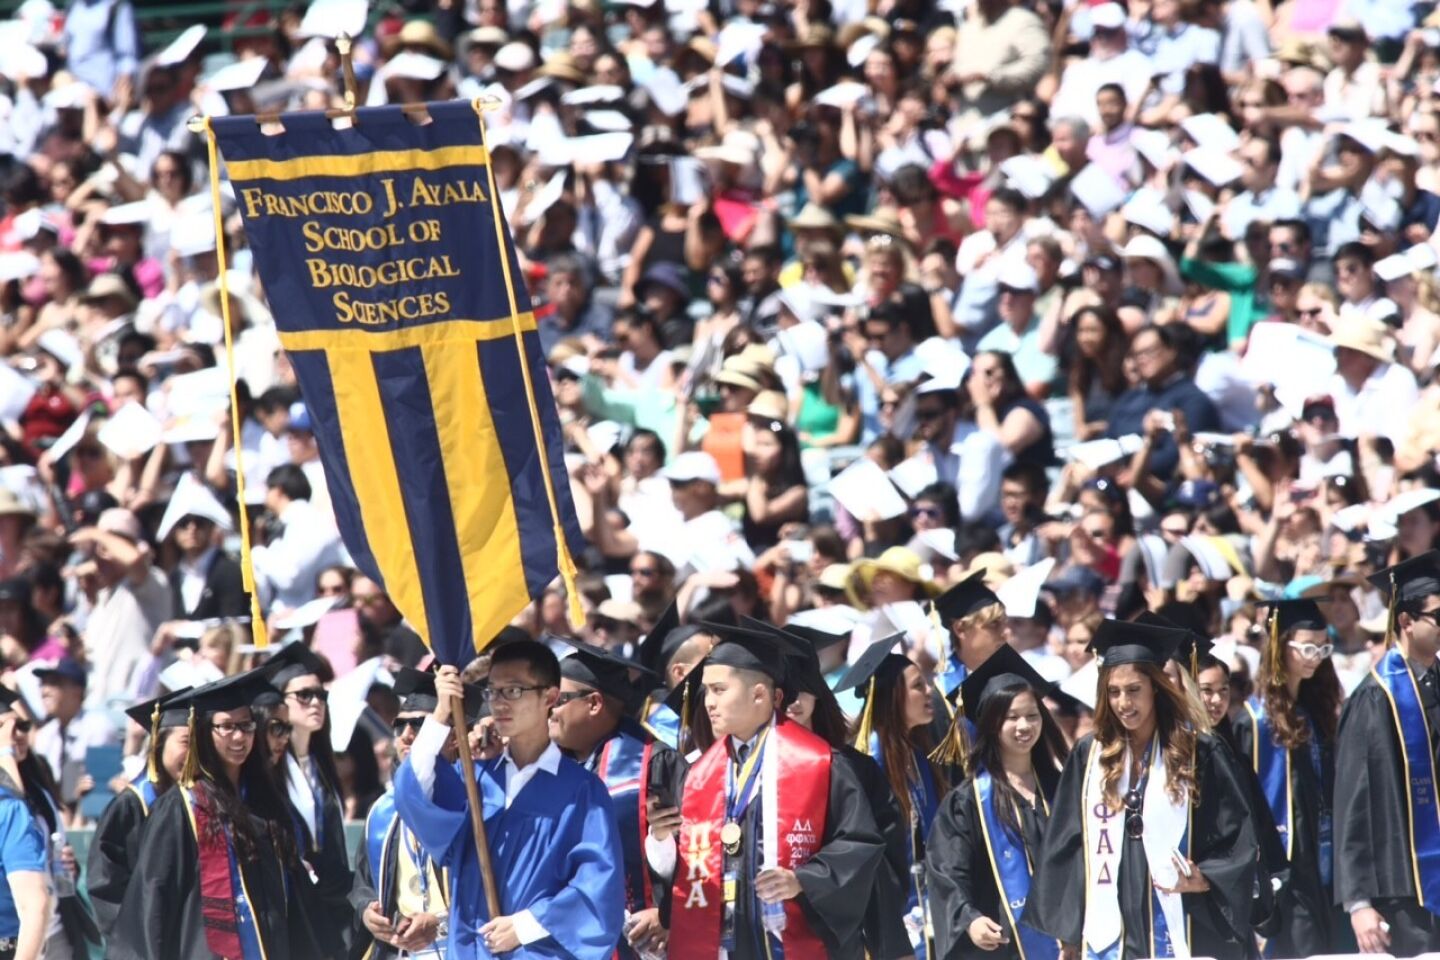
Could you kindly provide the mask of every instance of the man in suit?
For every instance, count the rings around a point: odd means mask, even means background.
[[[248,598],[244,591],[242,573],[237,563],[218,548],[218,534],[233,530],[229,512],[206,486],[187,474],[182,478],[162,519],[158,534],[159,542],[172,541],[178,555],[175,565],[168,573],[174,602],[174,618],[198,620],[243,616],[249,612]]]

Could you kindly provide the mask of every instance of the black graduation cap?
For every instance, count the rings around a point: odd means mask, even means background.
[[[668,693],[664,701],[665,705],[681,718],[682,726],[688,723],[688,718],[683,714],[687,699],[691,706],[699,702],[701,682],[703,671],[707,661],[703,660],[692,668],[675,688]]]
[[[1089,647],[1100,659],[1101,666],[1106,668],[1125,664],[1148,663],[1161,667],[1169,660],[1174,658],[1190,635],[1188,631],[1140,623],[1106,619],[1100,624]]]
[[[1440,551],[1432,550],[1370,575],[1367,580],[1389,598],[1391,606],[1408,601],[1418,600],[1431,595],[1440,594]]]
[[[322,681],[333,677],[333,670],[325,659],[311,650],[305,642],[299,641],[287,644],[279,650],[260,668],[274,688],[282,692],[288,683],[298,677],[312,674]]]
[[[400,700],[400,712],[433,712],[438,704],[434,673],[401,666],[394,676],[393,691]],[[463,685],[464,695],[464,708],[468,719],[472,720],[480,715],[483,703],[482,689],[479,685],[467,683]]]
[[[1001,647],[978,668],[969,674],[958,688],[966,717],[977,723],[987,699],[1004,690],[1025,685],[1035,692],[1038,697],[1052,696],[1069,699],[1067,695],[1057,693],[1049,682],[1013,647],[1006,645]]]
[[[171,706],[178,694],[188,692],[189,688],[184,690],[168,693],[162,696],[128,708],[125,713],[140,726],[152,732],[161,728],[169,728],[185,726],[188,721],[188,706]],[[155,715],[157,706],[159,710],[158,723]]]
[[[819,697],[822,689],[828,690],[814,645],[805,637],[799,636],[789,628],[781,628],[753,618],[740,616],[741,625],[747,629],[778,635],[782,643],[787,643],[793,646],[797,652],[786,656],[784,691],[786,704],[793,701],[797,693],[805,692]]]
[[[270,671],[263,667],[170,694],[163,704],[165,710],[175,709],[189,712],[192,708],[198,715],[250,707],[258,694],[270,681]]]
[[[984,570],[978,570],[931,601],[942,626],[947,628],[956,620],[1001,602],[998,596],[984,584]]]
[[[652,670],[640,663],[620,656],[604,648],[567,637],[557,637],[563,642],[573,647],[575,652],[559,661],[561,676],[586,685],[613,697],[630,706],[640,693],[652,689],[656,676]],[[638,681],[631,681],[631,671],[639,671],[643,677]]]
[[[1328,630],[1329,622],[1314,599],[1280,599],[1264,601],[1263,605],[1270,609],[1266,622],[1276,633],[1282,635],[1291,629]]]
[[[268,708],[274,708],[284,702],[284,696],[279,690],[266,686],[257,691],[251,703],[251,707]]]
[[[672,600],[645,636],[636,646],[636,657],[645,667],[658,675],[664,672],[668,657],[665,650],[668,635],[680,626],[677,602]],[[674,646],[668,651],[673,655]]]
[[[1210,654],[1214,645],[1213,640],[1192,628],[1184,625],[1162,615],[1146,610],[1134,618],[1132,622],[1163,629],[1178,630],[1185,633],[1186,637],[1174,654],[1172,658],[1188,669]]]
[[[889,666],[902,670],[912,662],[902,654],[890,652],[904,639],[904,634],[898,633],[874,642],[867,647],[841,678],[834,688],[837,692],[864,687],[873,679],[880,670]]]
[[[803,650],[796,642],[777,630],[704,623],[707,632],[713,633],[720,638],[704,662],[713,665],[723,665],[738,669],[751,670],[765,674],[782,686],[785,679],[785,665],[787,658],[802,654]]]

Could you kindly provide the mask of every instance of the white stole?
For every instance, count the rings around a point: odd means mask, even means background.
[[[313,788],[304,770],[297,759],[287,751],[286,757],[287,775],[287,791],[290,800],[308,829],[311,842],[316,842],[318,838],[317,818],[324,815],[322,811],[317,810]]]
[[[1117,942],[1124,931],[1118,888],[1120,866],[1126,841],[1126,810],[1112,811],[1106,805],[1103,786],[1103,770],[1099,762],[1100,743],[1092,744],[1082,799],[1086,828],[1084,833],[1087,893],[1083,933],[1086,946],[1099,952]],[[1142,839],[1152,881],[1172,889],[1178,881],[1178,871],[1171,854],[1179,848],[1188,825],[1188,790],[1183,790],[1180,803],[1172,802],[1168,794],[1163,752],[1157,739],[1150,763],[1142,809],[1144,827]],[[1172,939],[1175,957],[1190,960],[1182,896],[1154,891]],[[1130,787],[1131,749],[1126,745],[1118,791],[1122,798]]]

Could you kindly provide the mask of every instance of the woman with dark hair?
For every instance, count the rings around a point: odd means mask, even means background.
[[[1011,356],[1005,352],[985,350],[976,354],[967,373],[962,398],[962,418],[971,420],[981,429],[995,437],[1010,453],[1014,462],[1029,462],[1046,468],[1054,462],[1054,444],[1048,414],[1043,405],[1028,396]]]
[[[69,330],[77,321],[77,308],[88,283],[88,273],[83,263],[76,254],[67,249],[58,247],[41,253],[39,274],[44,297],[34,322],[19,332],[19,346],[25,350],[34,346],[42,334],[51,329]]]
[[[857,749],[868,754],[881,766],[900,810],[902,823],[907,824],[908,860],[902,879],[908,886],[904,918],[917,959],[935,956],[930,942],[923,874],[913,868],[923,863],[930,830],[941,799],[949,785],[944,771],[930,762],[929,755],[935,745],[931,727],[935,718],[934,688],[920,668],[905,656],[890,652],[900,638],[892,636],[869,645],[836,686],[835,691],[857,690],[866,705],[855,727],[853,740]]]
[[[1066,326],[1066,337],[1061,356],[1071,358],[1068,385],[1075,421],[1076,439],[1082,441],[1105,435],[1110,407],[1127,386],[1125,374],[1125,360],[1130,341],[1116,313],[1104,306],[1086,306],[1077,311]]]
[[[1289,882],[1280,892],[1276,910],[1281,925],[1271,941],[1274,956],[1308,956],[1342,950],[1336,933],[1344,930],[1334,908],[1333,881],[1332,805],[1334,790],[1334,747],[1343,692],[1330,656],[1327,620],[1313,600],[1271,601],[1268,619],[1269,637],[1261,662],[1257,695],[1249,699],[1233,725],[1240,762],[1252,764],[1288,855]]]
[[[317,926],[315,932],[323,957],[338,958],[346,956],[352,907],[348,895],[352,879],[344,834],[344,810],[340,795],[341,782],[331,745],[331,727],[324,681],[332,672],[328,664],[300,641],[284,646],[265,666],[272,688],[281,694],[291,726],[288,756],[278,778],[286,790],[295,843],[309,881],[302,879],[297,895],[306,915],[328,918],[326,923]]]
[[[189,748],[188,710],[180,707],[168,708],[166,704],[173,694],[129,708],[127,715],[150,733],[146,768],[107,804],[95,829],[88,855],[86,878],[87,889],[101,933],[108,938],[112,935],[124,895],[138,861],[143,828],[158,799],[179,781]]]
[[[976,725],[967,781],[946,796],[932,829],[926,864],[939,957],[960,958],[987,956],[1006,958],[1054,956],[1056,943],[1021,924],[1034,865],[1039,863],[1041,840],[1067,749],[1062,733],[1042,701],[1050,686],[1014,648],[1003,646],[962,683],[961,697],[964,713]]]
[[[284,697],[275,690],[265,690],[251,703],[251,711],[257,725],[257,741],[262,738],[273,772],[279,783],[285,783],[288,775],[289,748],[294,728],[289,719],[289,709]]]
[[[743,501],[745,509],[742,524],[744,538],[756,552],[768,549],[778,542],[780,528],[788,523],[809,521],[808,490],[801,461],[799,441],[794,431],[780,420],[751,413],[750,420],[751,437],[746,454],[748,480]]]
[[[132,879],[127,886],[106,955],[123,960],[207,960],[215,956],[242,960],[281,960],[315,956],[304,914],[287,903],[287,890],[304,877],[298,864],[285,801],[270,772],[264,750],[254,750],[256,728],[249,704],[265,684],[264,675],[254,670],[173,695],[165,707],[186,710],[191,739],[178,785],[159,797],[150,814]]]
[[[1195,732],[1184,697],[1165,674],[1164,666],[1189,637],[1187,631],[1106,620],[1092,644],[1101,660],[1094,733],[1077,741],[1061,775],[1039,862],[1047,864],[1033,882],[1025,914],[1026,924],[1061,941],[1064,957],[1109,960],[1185,955],[1243,958],[1256,956],[1250,918],[1259,850],[1244,794],[1228,750],[1210,734]]]

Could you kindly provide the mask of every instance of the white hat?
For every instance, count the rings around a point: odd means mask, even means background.
[[[1143,234],[1130,239],[1121,252],[1122,258],[1128,260],[1134,259],[1152,261],[1160,267],[1164,275],[1167,291],[1173,293],[1178,292],[1181,286],[1179,275],[1173,258],[1164,243],[1154,236]]]
[[[601,131],[616,133],[627,133],[633,129],[634,123],[623,113],[616,110],[603,109],[587,111],[583,116],[585,121],[592,127]]]
[[[26,251],[19,251],[7,253],[0,253],[0,283],[4,283],[14,280],[28,279],[38,273],[40,264],[38,258]]]
[[[1116,2],[1106,2],[1091,8],[1090,13],[1090,20],[1092,27],[1104,29],[1117,29],[1123,27],[1126,22],[1126,11]]]
[[[1421,243],[1412,246],[1405,254],[1410,261],[1412,272],[1432,271],[1440,262],[1440,257],[1433,246],[1427,243]]]
[[[1382,233],[1397,230],[1403,218],[1404,213],[1397,201],[1386,193],[1383,189],[1372,181],[1361,191],[1361,217]]]
[[[36,346],[52,356],[68,370],[81,364],[84,359],[84,353],[78,339],[64,330],[53,328],[41,334],[36,341]]]
[[[176,254],[183,257],[199,255],[217,250],[214,223],[212,215],[208,212],[194,212],[177,218],[171,231],[170,243]]]
[[[675,483],[687,483],[695,481],[702,481],[718,487],[721,482],[720,470],[713,456],[703,451],[692,451],[678,454],[661,473],[668,480]]]
[[[100,219],[101,224],[114,226],[129,225],[141,225],[149,223],[155,216],[156,210],[154,205],[148,200],[143,200],[113,206],[107,209]]]
[[[344,33],[357,38],[364,32],[368,17],[368,0],[314,0],[305,13],[297,33],[302,37],[321,37],[334,38]]]
[[[1385,146],[1390,134],[1384,122],[1379,120],[1368,119],[1348,122],[1340,129],[1339,134],[1353,141],[1371,154],[1378,154]]]
[[[56,86],[46,93],[42,99],[43,104],[47,107],[56,110],[82,110],[86,107],[91,89],[88,84],[81,81],[72,81],[62,85]]]
[[[615,102],[624,99],[624,89],[617,85],[592,85],[567,92],[561,96],[560,101],[563,105],[584,105]]]
[[[207,29],[203,24],[197,24],[189,27],[156,55],[155,64],[162,67],[176,66],[185,62],[204,39]]]
[[[35,239],[43,229],[58,235],[58,228],[52,219],[47,216],[37,207],[26,211],[17,216],[13,222],[13,229],[18,240],[23,243]]]
[[[1410,275],[1416,270],[1407,251],[1391,255],[1377,262],[1374,266],[1374,274],[1381,280],[1387,283]]]
[[[1101,167],[1092,163],[1083,168],[1071,181],[1070,188],[1073,195],[1094,218],[1098,219],[1121,207],[1126,199],[1126,191],[1117,180]]]
[[[207,84],[213,91],[224,92],[248,89],[256,85],[269,65],[269,61],[263,57],[252,57],[233,62],[218,69],[209,77]]]
[[[0,72],[11,79],[17,81],[21,79],[39,79],[45,77],[48,72],[48,62],[43,52],[32,44],[22,44],[0,56]]]
[[[384,65],[380,71],[385,78],[394,77],[424,81],[433,81],[440,77],[446,69],[446,63],[432,56],[407,50],[397,54]]]
[[[496,52],[493,62],[497,68],[516,73],[534,69],[536,61],[535,54],[532,48],[526,44],[518,41],[513,41],[504,45]]]
[[[1143,228],[1160,237],[1168,237],[1172,230],[1174,215],[1167,204],[1163,194],[1151,188],[1143,188],[1136,191],[1122,209],[1122,213],[1127,222]]]
[[[1224,187],[1238,180],[1244,172],[1243,166],[1224,150],[1212,147],[1198,147],[1183,153],[1183,159],[1186,165],[1215,187]]]
[[[860,68],[868,57],[882,42],[882,38],[872,33],[865,33],[854,40],[847,49],[846,56],[847,63],[853,68]]]
[[[567,139],[568,149],[570,157],[595,163],[618,162],[625,159],[634,143],[634,135],[629,132],[610,132]]]
[[[1421,155],[1418,141],[1412,136],[1400,133],[1388,132],[1383,141],[1384,149],[1399,156],[1409,158],[1417,158]]]
[[[176,526],[184,517],[195,516],[209,521],[227,533],[233,528],[229,513],[210,489],[188,472],[183,474],[173,493],[162,518],[157,533],[157,540],[163,543]]]
[[[1018,260],[1005,261],[998,272],[997,281],[999,287],[1039,294],[1039,281],[1036,272],[1028,263]]]
[[[1214,149],[1227,153],[1239,147],[1239,136],[1225,119],[1216,114],[1209,113],[1189,116],[1180,122],[1181,131],[1199,147]]]

